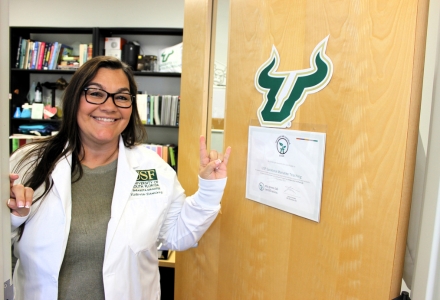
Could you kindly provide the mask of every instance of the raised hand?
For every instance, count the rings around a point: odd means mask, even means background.
[[[31,207],[34,192],[32,188],[28,187],[24,187],[22,184],[18,184],[14,185],[14,181],[19,178],[19,174],[10,174],[10,198],[8,201],[7,205],[11,210],[12,214],[23,217],[28,215],[30,210],[30,205]]]
[[[227,165],[228,161],[231,151],[231,147],[227,147],[227,148],[224,154],[218,152],[212,149],[208,154],[206,146],[206,140],[204,136],[200,136],[200,165],[199,176],[204,179],[209,179],[207,180],[226,178],[227,176]]]

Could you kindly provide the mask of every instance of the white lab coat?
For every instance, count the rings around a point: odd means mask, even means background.
[[[204,180],[199,177],[199,190],[192,196],[186,197],[173,169],[152,151],[140,146],[131,149],[125,148],[120,138],[116,180],[111,209],[111,218],[108,224],[106,239],[103,273],[105,296],[106,300],[139,299],[160,299],[160,286],[156,243],[158,239],[166,249],[184,250],[195,245],[213,221],[218,213],[226,180]],[[18,259],[13,278],[15,299],[22,300],[42,299],[46,300],[57,299],[58,293],[58,277],[65,251],[70,228],[71,214],[71,155],[58,162],[52,174],[54,186],[41,204],[32,206],[30,217],[18,217],[11,214],[14,253]],[[137,170],[152,170],[156,170],[157,181],[150,181],[150,187],[143,186],[133,191],[138,178]],[[16,242],[17,227],[28,220],[21,241]],[[15,164],[21,156],[19,151],[11,157],[11,167]],[[39,188],[34,194],[42,193]],[[151,195],[138,195],[147,193]]]

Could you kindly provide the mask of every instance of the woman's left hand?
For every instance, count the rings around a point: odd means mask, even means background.
[[[224,154],[218,152],[212,149],[208,154],[206,147],[206,140],[204,136],[200,136],[200,166],[199,175],[201,178],[209,180],[227,178],[227,165],[228,161],[231,151],[231,147],[227,147],[227,148]]]

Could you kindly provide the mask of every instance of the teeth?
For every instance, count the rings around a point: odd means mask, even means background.
[[[95,119],[99,121],[110,122],[115,122],[116,120],[117,119],[106,118],[98,117],[94,117]]]

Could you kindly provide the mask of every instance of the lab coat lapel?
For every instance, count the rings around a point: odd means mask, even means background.
[[[58,162],[52,173],[52,177],[55,190],[58,192],[60,201],[61,201],[65,217],[65,237],[63,240],[63,251],[65,251],[67,243],[68,232],[70,231],[71,217],[71,158],[72,160],[71,154],[69,154]]]
[[[137,173],[135,169],[138,163],[132,156],[130,151],[125,148],[122,138],[120,138],[118,159],[117,172],[111,210],[111,218],[108,225],[105,250],[105,255],[107,255],[108,250],[112,242],[115,232],[120,221],[126,204],[130,196],[137,177]]]

